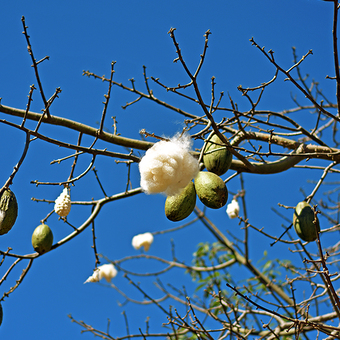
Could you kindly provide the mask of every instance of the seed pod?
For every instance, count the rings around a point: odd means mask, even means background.
[[[209,140],[206,145],[203,155],[203,162],[207,170],[214,173],[219,176],[223,175],[230,167],[232,162],[232,153],[225,145],[218,136],[219,135],[214,134]]]
[[[298,203],[295,209],[293,217],[293,222],[294,228],[298,236],[304,241],[310,242],[316,240],[317,236],[317,231],[320,231],[319,221],[316,216],[316,224],[313,222],[315,218],[314,212],[311,206],[307,202],[303,201]]]
[[[165,203],[165,213],[167,218],[172,221],[179,221],[184,219],[189,216],[194,209],[196,202],[196,196],[195,187],[192,181],[178,194],[173,196],[168,196]]]
[[[36,251],[40,254],[42,254],[48,252],[51,248],[53,241],[53,234],[50,228],[45,224],[40,224],[34,231],[32,235],[32,245],[35,250]]]
[[[224,182],[220,177],[215,174],[211,172],[206,172],[200,171],[198,175],[196,176],[195,181],[195,186],[196,192],[199,198],[203,204],[210,208],[217,209],[223,207],[227,203],[228,197],[228,191],[226,186]]]
[[[11,190],[7,188],[3,192],[0,199],[0,235],[6,234],[9,230],[10,231],[14,224],[16,220],[18,213],[18,206],[16,198],[14,194]]]
[[[66,217],[69,213],[71,209],[71,200],[70,196],[68,192],[68,188],[66,187],[65,187],[62,192],[59,196],[55,201],[54,211],[61,217]]]

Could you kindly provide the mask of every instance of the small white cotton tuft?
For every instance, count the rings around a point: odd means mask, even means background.
[[[100,272],[98,268],[96,269],[95,269],[93,273],[84,283],[95,282],[99,282],[101,278]]]
[[[231,203],[229,205],[228,203],[227,209],[226,211],[229,217],[229,218],[233,219],[237,217],[238,217],[239,212],[240,208],[238,203],[236,199],[233,199]]]
[[[65,187],[62,192],[59,196],[55,201],[54,211],[60,216],[62,217],[66,217],[69,213],[71,208],[71,200],[70,196],[68,192],[68,188],[66,187]]]
[[[148,251],[154,239],[153,235],[151,233],[147,232],[148,233],[140,234],[139,234],[133,237],[132,242],[132,246],[137,250],[144,246],[144,251]]]
[[[115,277],[117,274],[118,273],[116,269],[113,264],[105,264],[95,269],[94,272],[84,283],[93,282],[98,282],[103,278],[105,278],[108,283],[112,281],[110,280]]]
[[[106,279],[107,282],[111,282],[111,279],[114,278],[117,274],[118,273],[116,268],[115,268],[113,264],[105,264],[99,267],[99,268],[102,278]]]
[[[158,193],[164,193],[168,196],[174,195],[180,192],[197,174],[199,170],[199,165],[197,160],[189,153],[192,143],[190,135],[183,135],[182,137],[176,136],[169,141],[162,141],[158,142],[151,148],[147,150],[145,155],[139,163],[139,167],[141,178],[141,186],[144,191],[149,194]]]

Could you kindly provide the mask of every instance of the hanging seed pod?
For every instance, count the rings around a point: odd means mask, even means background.
[[[62,192],[59,196],[55,201],[54,211],[61,217],[66,217],[69,213],[71,209],[71,200],[70,196],[68,192],[68,188],[66,187],[65,187]]]
[[[203,204],[210,208],[217,209],[223,207],[227,203],[228,197],[228,191],[226,186],[224,182],[220,177],[215,174],[211,172],[200,171],[198,175],[196,176],[195,181],[195,186],[196,192],[199,198]]]
[[[53,243],[53,234],[50,228],[45,224],[40,224],[34,231],[32,235],[32,245],[35,251],[36,251],[40,254],[46,253],[50,250]]]
[[[18,213],[18,206],[16,198],[14,194],[11,190],[7,188],[3,192],[0,199],[0,235],[6,234],[9,230],[10,231],[14,224],[16,220]]]
[[[310,242],[316,240],[317,236],[317,231],[320,231],[319,221],[316,216],[316,224],[314,224],[315,215],[313,209],[307,202],[303,201],[298,203],[295,209],[293,217],[293,222],[294,228],[298,236],[304,241]]]
[[[218,136],[218,135],[214,134],[209,140],[206,145],[203,155],[203,162],[207,170],[214,173],[219,176],[223,175],[230,168],[232,161],[232,155],[231,151],[227,148]]]
[[[195,187],[192,181],[183,189],[183,191],[176,195],[172,196],[168,196],[165,203],[165,213],[167,218],[172,221],[179,221],[184,219],[190,215],[194,209],[196,202],[196,196]]]

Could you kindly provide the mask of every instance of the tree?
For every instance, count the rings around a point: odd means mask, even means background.
[[[111,334],[110,329],[100,329],[70,316],[84,330],[105,339],[133,337],[206,338],[312,338],[318,337],[339,338],[338,319],[340,315],[338,292],[338,240],[335,236],[339,229],[337,181],[339,154],[337,131],[340,101],[340,81],[337,40],[338,1],[325,5],[333,9],[333,35],[334,74],[327,77],[335,85],[335,95],[322,92],[319,83],[302,74],[304,61],[312,57],[312,49],[301,55],[293,47],[293,62],[285,68],[272,51],[265,48],[253,38],[249,41],[274,72],[270,78],[251,87],[239,85],[238,89],[247,104],[238,104],[231,95],[216,91],[218,77],[211,76],[210,88],[198,81],[208,60],[211,30],[205,32],[197,67],[187,60],[175,27],[169,30],[169,38],[176,53],[175,62],[185,75],[174,85],[155,77],[149,77],[147,68],[143,67],[144,88],[132,79],[127,85],[115,80],[115,62],[111,63],[110,76],[101,76],[90,70],[83,73],[92,80],[99,79],[107,86],[100,121],[94,126],[52,113],[62,90],[58,86],[52,95],[46,95],[40,76],[40,68],[48,58],[37,59],[24,16],[22,22],[24,34],[35,73],[37,85],[30,87],[26,109],[0,104],[0,110],[5,116],[0,121],[2,126],[24,136],[25,140],[14,141],[16,148],[9,144],[2,153],[16,153],[17,145],[21,145],[21,152],[16,156],[17,164],[4,165],[4,172],[13,167],[1,190],[12,187],[21,206],[15,183],[22,172],[36,143],[43,140],[58,167],[58,174],[50,178],[50,167],[36,166],[39,179],[31,181],[38,188],[47,187],[41,191],[42,198],[34,198],[37,220],[33,221],[50,225],[55,237],[51,250],[46,253],[13,251],[4,241],[1,251],[3,273],[1,284],[12,279],[12,288],[3,291],[1,300],[5,306],[29,277],[35,264],[66,248],[72,255],[72,242],[81,237],[83,231],[91,229],[93,270],[105,263],[112,263],[130,286],[118,287],[113,279],[109,285],[118,292],[126,303],[140,305],[147,311],[150,305],[161,315],[155,315],[164,325],[153,330],[147,319],[146,325],[131,326],[130,317],[125,313],[126,331],[124,335]],[[179,133],[189,133],[194,143],[193,156],[199,160],[203,170],[202,156],[212,134],[217,134],[233,157],[230,169],[222,178],[229,189],[229,203],[234,198],[241,206],[238,229],[226,229],[222,219],[214,220],[223,209],[224,221],[229,221],[224,208],[214,211],[198,201],[192,215],[186,220],[173,225],[161,226],[152,233],[156,240],[164,234],[182,232],[188,237],[200,240],[192,259],[184,261],[176,239],[170,256],[161,246],[159,254],[131,252],[123,257],[110,258],[98,250],[100,230],[111,227],[108,218],[114,219],[113,209],[124,209],[124,217],[146,221],[141,232],[150,232],[145,228],[152,222],[155,206],[150,205],[143,216],[134,214],[134,198],[139,195],[153,202],[136,183],[138,166],[144,153],[165,136],[156,127],[149,131],[139,120],[140,136],[131,138],[120,126],[123,121],[112,118],[113,132],[107,132],[109,105],[115,90],[132,93],[131,100],[122,108],[129,109],[147,101],[174,112],[183,120]],[[273,222],[263,226],[248,216],[249,206],[256,205],[280,185],[272,182],[271,175],[287,174],[285,186],[291,193],[282,200],[279,193],[274,196],[273,215],[262,209]],[[296,235],[293,225],[294,208],[302,200],[310,204],[316,231],[318,219],[322,227],[315,240],[307,242]],[[293,93],[292,105],[281,111],[265,107],[265,96],[278,82],[288,82]],[[54,203],[49,190],[56,187],[60,193],[64,185],[77,195],[77,187],[83,187],[79,199],[72,199],[70,215],[58,217],[47,203]],[[264,183],[255,200],[249,198],[248,176]],[[32,98],[36,98],[39,90],[43,106],[42,114],[31,110]],[[114,167],[113,184],[101,179]],[[198,223],[202,227],[200,236],[187,230]],[[24,270],[14,279],[13,273],[24,263]],[[158,97],[154,88],[161,89],[165,99]],[[163,205],[166,198],[158,194],[158,201]],[[298,197],[295,183],[303,187]],[[187,109],[187,102],[196,106],[195,110]],[[179,97],[178,105],[167,100]],[[124,232],[117,230],[119,237],[124,239]],[[155,281],[156,290],[149,284]],[[306,187],[306,179],[312,180]],[[123,219],[118,223],[122,229]]]

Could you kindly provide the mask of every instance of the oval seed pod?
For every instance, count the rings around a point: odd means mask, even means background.
[[[53,243],[53,234],[50,228],[45,224],[40,224],[34,231],[32,235],[32,245],[35,251],[36,251],[40,254],[46,253],[50,250]]]
[[[318,218],[316,218],[316,224],[314,224],[315,215],[313,209],[307,202],[303,201],[298,203],[295,209],[293,217],[293,222],[294,228],[298,236],[304,241],[310,242],[316,240],[317,236],[317,230],[319,233],[320,229]]]
[[[168,196],[165,203],[165,213],[167,218],[172,221],[179,221],[184,219],[190,215],[194,209],[196,202],[196,195],[194,183],[190,182],[179,194],[172,196]]]
[[[207,143],[204,150],[203,157],[203,162],[207,170],[214,173],[219,176],[224,174],[230,168],[232,161],[232,154],[230,150],[226,147],[219,137],[214,133]]]
[[[198,175],[196,176],[195,181],[195,186],[196,192],[199,198],[203,204],[210,208],[217,209],[223,207],[227,203],[228,197],[228,191],[226,186],[224,182],[220,177],[215,174],[211,172],[206,172],[200,171]]]
[[[18,206],[16,198],[14,194],[11,190],[7,188],[3,192],[0,198],[0,235],[6,234],[9,230],[10,231],[14,224],[16,220],[18,213]]]

